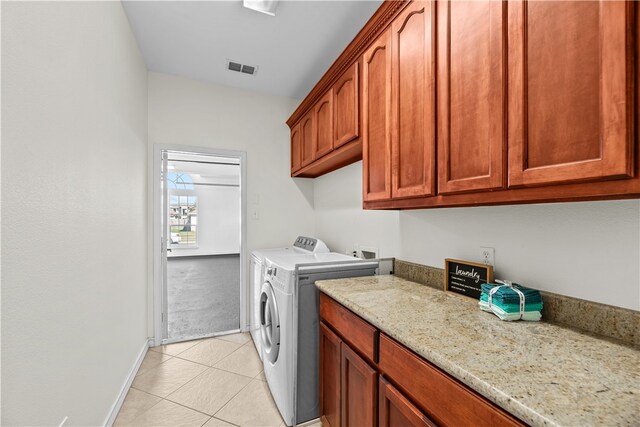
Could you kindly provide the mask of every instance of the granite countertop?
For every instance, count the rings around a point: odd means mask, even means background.
[[[389,275],[320,281],[316,282],[319,289],[387,334],[513,415],[534,426],[589,426],[640,425],[640,351],[627,346],[544,322],[503,322],[492,314],[479,310],[476,300],[442,291]]]

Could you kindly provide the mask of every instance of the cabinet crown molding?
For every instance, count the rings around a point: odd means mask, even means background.
[[[286,122],[291,129],[331,86],[335,83],[345,70],[355,62],[372,42],[383,32],[393,19],[406,5],[410,3],[410,0],[385,0],[383,3],[365,25],[334,62],[327,71]]]

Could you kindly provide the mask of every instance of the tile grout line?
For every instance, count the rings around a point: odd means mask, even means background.
[[[206,413],[199,410],[169,399],[170,396],[200,376],[205,374],[208,369],[216,369],[220,371],[238,375],[248,379],[248,383],[243,387],[227,401],[221,407],[216,413],[217,413],[223,408],[250,384],[253,380],[262,381],[259,377],[263,371],[262,369],[256,376],[252,377],[212,366],[193,361],[179,356],[181,354],[201,344],[203,340],[175,355],[159,351],[157,351],[158,347],[148,349],[159,355],[169,356],[168,358],[156,365],[149,368],[139,375],[143,375],[159,368],[163,364],[175,358],[202,366],[206,368],[200,373],[175,390],[170,393],[165,397],[138,388],[131,385],[128,390],[134,389],[138,391],[160,399],[160,400],[136,416],[132,421],[134,421],[148,412],[164,401],[180,406],[184,408],[198,413],[208,417],[202,425],[206,424],[213,418],[230,424],[236,426],[236,424]],[[220,341],[230,342],[234,344],[238,344],[237,348],[217,362],[218,363],[244,347],[252,341],[250,340],[242,344],[232,341],[222,340]]]
[[[160,396],[156,394],[150,392],[136,387],[132,385],[130,388],[134,388],[135,389],[160,398],[164,400],[172,401],[166,398],[170,395],[174,393],[196,378],[205,373],[208,369],[205,369],[194,377],[189,380],[184,384],[180,386],[175,390],[171,391],[166,397]],[[168,360],[155,367],[150,369],[148,372],[159,367],[163,363],[167,362],[169,359]],[[176,358],[181,360],[190,362],[190,361],[173,356],[172,358]],[[197,364],[204,367],[209,368],[207,365]],[[196,362],[191,362],[194,363]],[[173,402],[176,403],[178,402]]]
[[[253,379],[257,377],[253,377],[224,369],[217,367],[213,365],[209,365],[191,360],[189,359],[182,358],[178,356],[174,356],[174,357],[179,359],[185,361],[193,363],[210,368],[217,369],[221,371],[238,375],[248,378]],[[217,361],[216,364],[218,363],[233,353],[230,353],[230,354]],[[261,370],[257,375],[258,375],[265,370]]]
[[[187,359],[182,358],[177,356],[170,357],[170,358],[151,368],[150,368],[141,375],[144,375],[158,368],[163,364],[174,358],[196,364],[204,367],[208,369],[206,369],[176,389],[167,395],[167,397],[177,391],[201,375],[202,375],[209,369],[214,369],[228,373],[238,375],[251,380],[256,379],[261,381],[263,380],[257,377],[265,370],[262,370],[255,376],[252,377],[247,375],[241,374],[216,367],[197,362]],[[144,392],[163,399],[167,398],[163,397],[138,388],[132,385],[130,388],[134,388],[139,391],[143,391]]]
[[[176,392],[187,384],[206,372],[206,370],[189,381],[165,397],[159,396],[150,392],[133,387],[129,387],[139,391],[140,391],[161,399],[161,400],[153,405],[152,406],[135,417],[133,421],[134,421],[141,416],[163,401],[163,400],[183,407],[187,409],[192,410],[199,413],[207,416],[211,418],[214,418],[236,426],[238,425],[221,418],[214,416],[223,409],[236,397],[246,388],[250,385],[253,380],[263,382],[262,380],[257,378],[253,378],[235,394],[226,401],[212,416],[206,413],[196,409],[174,401],[167,398],[171,395]],[[204,422],[209,422],[210,419]]]
[[[208,416],[212,418],[215,418],[236,426],[238,426],[231,422],[225,420],[220,418],[214,416],[221,410],[243,390],[250,385],[253,380],[261,381],[261,380],[244,376],[246,378],[251,380],[244,386],[235,394],[228,399],[213,415],[203,412],[199,410],[172,400],[169,397],[194,380],[206,372],[206,370],[189,381],[181,386],[177,389],[165,397],[158,396],[151,393],[147,393],[160,398],[167,401],[197,412]],[[215,368],[209,367],[212,369],[217,369]]]
[[[167,397],[161,398],[169,401],[186,407],[190,409],[193,409],[201,413],[198,409],[192,408],[169,399],[170,396],[175,393],[200,376],[207,372],[207,369],[192,379],[187,382],[174,391],[170,393]],[[234,398],[256,378],[253,378],[242,375],[245,378],[249,379],[249,382],[244,386],[235,394],[226,401],[214,414],[208,416],[214,417],[216,412],[218,412],[225,406]],[[235,373],[222,370],[218,369],[218,370],[229,373],[235,374]],[[208,367],[210,369],[216,369],[218,368]]]
[[[140,372],[138,372],[134,378],[134,379],[151,371],[157,368],[164,363],[167,362],[173,358],[175,358],[175,356],[166,355],[170,357],[156,365],[149,368],[144,371]],[[160,353],[163,354],[165,353]],[[144,364],[144,359],[143,362]]]
[[[180,342],[168,344],[161,344],[160,346],[150,347],[149,349],[152,351],[160,353],[169,355],[174,357],[186,351],[195,347],[210,338],[202,338],[204,339],[192,340],[195,343],[174,355],[164,352],[161,350],[162,346],[169,346],[175,344],[179,344],[183,342]],[[182,341],[185,342],[191,342],[189,341]]]
[[[213,418],[213,415],[208,414],[199,410],[185,405],[165,398],[166,399],[162,399],[165,400],[168,402],[172,403],[199,413],[207,416],[211,418]],[[208,419],[207,422],[209,421]]]
[[[232,423],[233,422],[226,421],[220,418],[214,416],[211,418],[216,418],[214,419],[219,420],[229,424],[235,427],[242,427],[238,424]]]
[[[253,380],[252,380],[243,387],[226,402],[219,408],[213,416],[215,417],[215,415],[221,411],[236,397],[246,388],[250,385]],[[216,418],[226,422],[230,422],[222,418],[216,417]]]
[[[161,403],[164,399],[159,396],[154,395],[150,393],[145,392],[146,393],[156,397],[160,398],[161,400],[157,402],[150,407],[139,414],[130,422],[131,425],[135,425],[133,422],[156,406]],[[117,418],[116,416],[116,421],[120,415],[119,411]],[[144,392],[145,391],[137,389],[135,390],[140,391]],[[130,387],[130,389],[132,388],[134,387]],[[114,424],[115,426],[115,422],[114,420]],[[126,397],[125,400],[126,402]]]
[[[207,368],[194,377],[186,382],[186,383],[178,387],[178,388],[171,392],[165,397],[163,399],[173,402],[172,400],[168,399],[168,397],[177,392],[188,384],[195,380],[199,377],[203,375],[207,372]],[[179,404],[178,402],[174,402],[174,403]],[[183,405],[181,405],[185,407],[187,406]],[[183,360],[185,359],[180,359]],[[206,365],[201,365],[204,366]],[[192,409],[194,408],[189,408]]]
[[[199,413],[207,416],[213,419],[213,416],[196,409],[177,402],[171,400],[166,397],[159,396],[144,390],[138,389],[134,387],[130,387],[138,391],[140,391],[161,399],[161,400],[137,416],[136,415],[136,419],[163,401],[167,401],[168,402],[185,408]],[[169,394],[172,394],[182,388],[185,384]],[[196,377],[201,375],[207,371],[203,371],[203,373],[197,375]],[[190,383],[193,379],[189,381]],[[208,419],[205,423],[209,421]]]
[[[214,337],[203,338],[192,340],[195,344],[174,355],[164,352],[160,349],[163,345],[166,346],[170,346],[170,345],[182,343],[183,342],[179,342],[168,344],[164,344],[159,346],[149,347],[149,350],[159,353],[169,355],[174,357],[187,351],[208,340],[214,339],[226,342],[229,342],[240,345],[241,347],[246,345],[252,341],[251,337],[243,343],[239,343],[235,341],[222,339],[224,338],[214,336]],[[236,334],[243,334],[249,332],[240,332]],[[191,342],[189,341],[182,341],[185,342]],[[233,333],[228,335],[234,335]]]
[[[165,397],[137,388],[132,385],[129,389],[134,389],[158,398],[161,400],[137,416],[133,421],[149,411],[163,401],[169,402],[209,417],[203,425],[210,421],[212,417],[237,427],[237,424],[215,416],[254,381],[265,382],[259,377],[264,371],[263,369],[253,377],[213,366],[190,360],[179,356],[184,353],[194,348],[203,343],[207,339],[204,339],[199,342],[174,355],[160,351],[158,351],[159,347],[150,348],[150,351],[168,356],[168,359],[150,368],[140,375],[148,373],[158,368],[163,364],[174,358],[196,364],[207,368],[169,394]],[[232,396],[212,415],[206,413],[199,410],[171,400],[169,397],[202,375],[206,373],[208,369],[215,369],[224,372],[241,376],[248,379],[248,383]],[[225,359],[244,347],[252,344],[251,339],[244,343],[238,343],[233,341],[221,339],[214,337],[208,339],[214,339],[239,345],[232,352],[215,362],[216,364]],[[253,346],[254,351],[257,349]]]

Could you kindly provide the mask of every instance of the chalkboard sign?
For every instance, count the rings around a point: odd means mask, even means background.
[[[445,259],[445,291],[453,292],[477,299],[480,299],[481,289],[481,285],[485,283],[493,282],[493,267],[490,265],[480,264],[451,259]]]

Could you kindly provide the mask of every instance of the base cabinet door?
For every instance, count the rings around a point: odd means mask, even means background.
[[[508,2],[509,84],[508,92],[509,130],[509,183],[510,187],[529,186],[633,177],[633,134],[632,103],[634,80],[633,75],[632,44],[633,1],[601,1],[572,2],[512,1]]]
[[[320,325],[320,364],[319,368],[320,382],[320,409],[321,419],[324,426],[336,427],[340,427],[341,407],[340,403],[341,389],[341,371],[340,367],[341,359],[341,346],[342,340],[322,323]]]
[[[341,395],[342,399],[341,412],[341,423],[342,427],[374,427],[376,424],[377,412],[376,408],[377,400],[377,371],[370,367],[366,361],[359,356],[343,342],[341,345],[341,368],[342,372],[341,379]]]
[[[399,391],[394,387],[384,378],[380,376],[379,387],[379,427],[435,427],[436,425],[424,414],[418,409]]]

